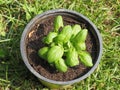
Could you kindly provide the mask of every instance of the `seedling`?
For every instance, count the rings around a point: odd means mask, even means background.
[[[76,24],[73,26],[68,25],[64,26],[62,16],[58,15],[60,16],[55,17],[54,26],[54,30],[47,35],[47,36],[43,38],[43,44],[44,42],[47,46],[46,48],[46,46],[42,48],[38,51],[39,56],[43,59],[47,60],[47,61],[51,66],[51,64],[56,67],[57,70],[61,72],[66,72],[68,69],[68,67],[73,67],[79,65],[79,62],[81,62],[86,66],[91,67],[93,66],[92,59],[90,55],[86,50],[86,46],[85,41],[87,37],[88,31],[87,29],[82,29],[80,25]],[[61,31],[60,29],[61,27]],[[64,55],[64,59],[63,57]]]

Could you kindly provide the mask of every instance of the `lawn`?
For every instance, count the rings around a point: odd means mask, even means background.
[[[120,0],[0,0],[0,90],[49,90],[48,88],[43,86],[34,75],[30,73],[30,72],[26,67],[22,60],[20,53],[20,41],[21,35],[26,25],[32,18],[38,14],[40,14],[48,10],[61,8],[65,8],[67,9],[76,11],[88,17],[97,27],[101,34],[103,41],[103,52],[101,60],[99,65],[92,75],[90,75],[87,79],[83,80],[77,84],[73,85],[70,90],[120,90]]]

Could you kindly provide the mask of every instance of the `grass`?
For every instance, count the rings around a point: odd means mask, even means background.
[[[100,32],[102,36],[103,40],[103,53],[102,58],[100,64],[93,74],[92,74],[86,79],[72,86],[71,90],[119,90],[120,86],[120,1],[118,0],[22,0],[0,0],[0,51],[5,54],[0,57],[0,90],[49,90],[48,88],[43,86],[37,79],[34,75],[32,75],[26,67],[22,60],[20,53],[19,47],[21,35],[26,25],[32,18],[38,14],[40,14],[48,10],[60,8],[65,8],[67,9],[76,11],[86,16],[96,25]]]

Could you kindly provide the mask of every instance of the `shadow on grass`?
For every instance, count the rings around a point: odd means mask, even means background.
[[[37,78],[38,77],[36,77],[28,70],[23,61],[20,54],[20,40],[22,31],[17,30],[19,31],[12,33],[13,36],[11,37],[14,37],[10,42],[4,43],[4,45],[3,49],[6,50],[6,54],[5,58],[1,59],[0,60],[0,79],[3,79],[1,80],[0,81],[0,86],[5,87],[3,88],[9,87],[10,89],[11,90],[17,89],[22,90],[29,90],[37,88],[41,89],[44,88],[44,87]],[[23,28],[22,29],[23,31]]]

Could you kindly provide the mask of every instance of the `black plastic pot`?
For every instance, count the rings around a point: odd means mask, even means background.
[[[22,35],[20,44],[21,54],[24,62],[27,67],[41,82],[46,86],[50,88],[56,88],[63,87],[67,85],[68,85],[68,86],[73,84],[79,82],[87,77],[95,70],[98,65],[99,64],[102,53],[102,40],[99,32],[94,24],[87,18],[83,15],[79,13],[72,11],[64,9],[59,9],[55,10],[52,10],[45,12],[42,14],[38,15],[31,20],[27,25],[24,30]],[[89,30],[93,35],[95,39],[96,43],[97,46],[95,47],[97,48],[96,61],[94,64],[94,65],[87,73],[80,77],[76,79],[69,81],[63,81],[65,82],[59,81],[51,80],[44,77],[34,70],[34,68],[30,65],[27,57],[26,48],[26,41],[25,43],[28,34],[33,26],[37,23],[41,21],[39,20],[43,20],[43,19],[48,17],[52,15],[68,15],[68,16],[77,20],[80,22],[82,22],[87,25],[87,27]]]

